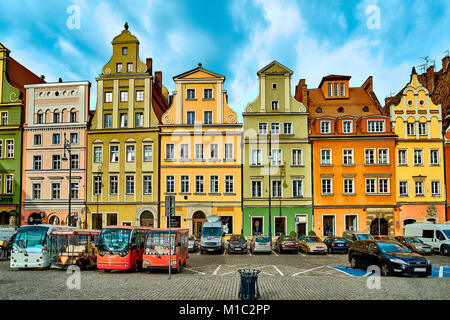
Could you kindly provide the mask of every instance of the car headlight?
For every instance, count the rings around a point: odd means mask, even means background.
[[[127,253],[126,251],[123,251],[119,252],[119,255],[122,257],[124,257],[128,254]]]
[[[98,251],[100,256],[104,256],[107,252],[102,250],[100,250]]]
[[[171,261],[171,264],[172,266],[177,264],[177,261]]]
[[[150,262],[146,260],[144,260],[143,263],[143,265],[150,265]]]
[[[401,259],[393,258],[395,259],[390,259],[391,262],[399,264],[407,264],[407,262]]]

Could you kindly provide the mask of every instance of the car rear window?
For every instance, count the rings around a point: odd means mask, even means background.
[[[265,238],[260,237],[262,238],[256,238],[256,239],[255,241],[259,243],[262,243],[269,242],[269,238],[267,237],[268,238],[263,237]]]
[[[346,242],[346,239],[345,238],[337,238],[333,239],[334,241],[335,242],[343,242],[341,243]]]
[[[358,240],[367,240],[371,239],[371,236],[367,234],[358,234],[357,236]]]

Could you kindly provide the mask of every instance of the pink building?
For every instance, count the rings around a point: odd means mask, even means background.
[[[67,225],[69,208],[69,164],[71,167],[71,209],[72,225],[75,225],[74,217],[78,217],[78,222],[84,227],[86,207],[86,162],[87,130],[89,115],[90,82],[69,82],[49,83],[25,86],[27,93],[23,139],[22,190],[22,210],[21,225],[45,223]],[[71,158],[64,146],[65,139],[70,142]]]

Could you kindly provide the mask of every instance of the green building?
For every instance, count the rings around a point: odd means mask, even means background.
[[[245,237],[261,233],[269,235],[269,210],[271,219],[271,235],[275,236],[283,233],[288,235],[294,230],[298,235],[307,233],[313,228],[312,217],[312,188],[311,147],[308,140],[308,115],[306,107],[292,96],[291,82],[292,71],[275,60],[257,72],[259,83],[259,94],[255,100],[248,104],[243,115],[244,128],[243,183],[243,228]]]

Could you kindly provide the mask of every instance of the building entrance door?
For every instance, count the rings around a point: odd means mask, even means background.
[[[201,211],[196,211],[193,216],[192,220],[193,220],[192,232],[195,236],[196,238],[200,238],[204,222],[205,222],[206,218],[205,214]]]

